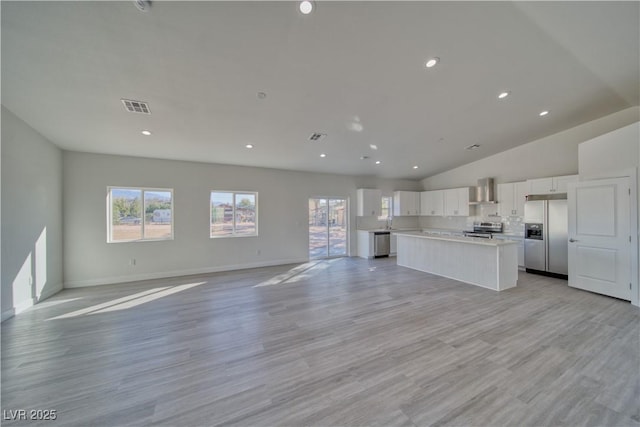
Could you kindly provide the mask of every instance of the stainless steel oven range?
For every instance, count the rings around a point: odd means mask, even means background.
[[[473,231],[465,231],[464,235],[468,237],[475,237],[491,239],[494,234],[503,233],[503,224],[500,222],[474,222]]]

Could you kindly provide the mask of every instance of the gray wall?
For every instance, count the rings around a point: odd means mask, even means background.
[[[380,188],[386,190],[418,190],[421,184],[415,181],[400,181],[233,166],[70,152],[64,152],[64,258],[65,288],[136,280],[305,261],[308,253],[308,198],[319,196],[350,198],[351,249],[356,253],[355,212],[357,188]],[[115,243],[106,243],[106,206],[107,186],[157,187],[174,189],[174,241]],[[209,239],[209,199],[211,190],[257,191],[259,195],[259,237]],[[130,266],[128,261],[136,258],[136,266]]]
[[[424,190],[451,188],[465,186],[476,186],[478,178],[493,177],[495,184],[506,182],[521,181],[532,178],[578,174],[578,145],[583,142],[638,121],[640,114],[640,107],[633,107],[613,114],[520,146],[442,173],[426,178],[421,181]]]
[[[1,278],[2,320],[30,306],[36,301],[51,295],[62,289],[63,277],[62,260],[62,154],[60,150],[8,110],[2,106],[2,119],[1,214],[2,218]]]

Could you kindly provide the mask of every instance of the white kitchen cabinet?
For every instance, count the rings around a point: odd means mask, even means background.
[[[498,184],[498,206],[499,210],[498,214],[503,217],[516,216],[524,216],[524,205],[526,200],[527,188],[527,181],[518,182]]]
[[[421,192],[420,197],[420,205],[421,203],[420,211],[421,215],[428,216],[444,216],[444,190],[435,190],[429,191]]]
[[[393,206],[394,216],[416,216],[420,214],[420,193],[412,191],[394,191],[394,201]]]
[[[375,189],[357,189],[357,216],[380,216],[382,204],[382,194],[381,190]]]
[[[542,194],[565,193],[567,192],[567,184],[573,182],[578,182],[578,175],[570,175],[566,176],[562,176],[534,179],[527,180],[527,194]]]
[[[365,258],[369,258],[373,257],[374,251],[374,240],[371,233],[365,230],[357,230],[357,253],[358,257]]]
[[[468,187],[461,187],[463,188],[448,189],[444,190],[444,216],[469,216],[469,205],[472,188]]]

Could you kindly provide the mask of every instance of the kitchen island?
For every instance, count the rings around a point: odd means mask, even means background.
[[[442,276],[463,282],[499,291],[516,286],[518,274],[517,242],[506,240],[501,240],[456,236],[443,236],[431,235],[419,232],[409,232],[405,233],[397,233],[397,264],[406,267]]]

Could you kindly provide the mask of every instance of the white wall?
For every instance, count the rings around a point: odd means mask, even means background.
[[[400,181],[233,166],[70,152],[64,152],[64,258],[65,288],[207,272],[306,261],[308,252],[308,198],[318,196],[343,197],[350,199],[351,248],[354,256],[356,252],[355,213],[357,188],[380,188],[386,190],[418,190],[420,183],[413,181]],[[132,186],[174,188],[174,241],[168,241],[106,244],[106,206],[107,186]],[[209,239],[209,206],[210,190],[259,191],[259,237]],[[131,258],[136,258],[136,266],[128,265]]]
[[[613,172],[618,172],[624,169],[639,167],[640,149],[640,122],[635,123],[605,134],[588,141],[584,142],[579,145],[579,172],[582,180],[591,177]]]
[[[2,320],[61,290],[63,281],[62,258],[62,154],[60,150],[8,110],[2,106],[2,119],[1,188],[2,208],[1,278]]]
[[[521,145],[512,149],[427,178],[421,181],[424,190],[451,188],[465,186],[476,186],[478,178],[493,177],[495,184],[506,182],[521,181],[532,178],[578,174],[578,147],[580,143],[633,123],[637,121],[640,114],[640,107],[633,107],[538,140]]]

